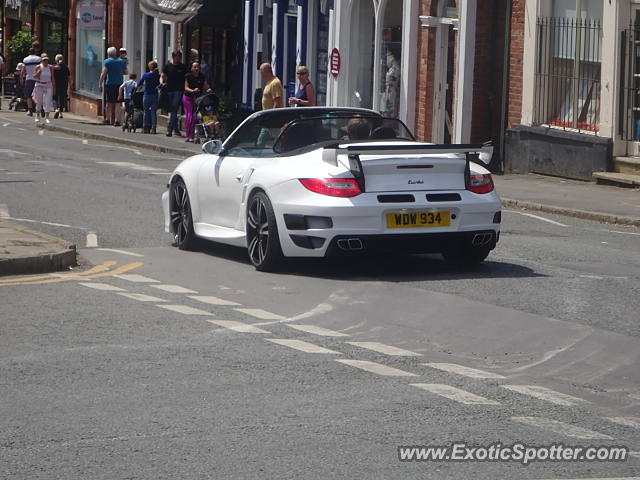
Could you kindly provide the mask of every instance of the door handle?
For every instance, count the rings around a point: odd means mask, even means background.
[[[244,175],[245,174],[242,173],[238,174],[235,178],[237,183],[241,182],[244,176]]]

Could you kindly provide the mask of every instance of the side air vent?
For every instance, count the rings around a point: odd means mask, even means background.
[[[380,203],[414,203],[415,199],[413,195],[409,194],[391,194],[387,195],[378,195],[377,198]]]
[[[446,193],[442,194],[426,194],[427,201],[432,202],[442,202],[461,201],[461,196],[457,193]]]

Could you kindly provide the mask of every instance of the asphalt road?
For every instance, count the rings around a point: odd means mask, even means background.
[[[494,444],[627,446],[632,452],[640,452],[640,254],[639,230],[619,228],[567,218],[505,211],[500,244],[482,267],[470,272],[448,266],[437,256],[401,256],[329,261],[295,261],[281,274],[256,273],[241,250],[207,243],[201,252],[179,252],[164,231],[159,197],[176,160],[122,147],[83,141],[17,124],[4,112],[0,113],[0,202],[14,219],[78,245],[86,264],[76,272],[0,283],[0,478],[507,478],[512,479],[607,478],[640,476],[640,458],[632,456],[625,462],[536,462],[526,467],[517,462],[400,462],[397,446],[448,445],[459,440],[478,447]]]

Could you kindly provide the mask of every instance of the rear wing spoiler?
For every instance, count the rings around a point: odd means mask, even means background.
[[[346,145],[342,147],[335,144],[323,148],[323,161],[338,166],[337,155],[347,155],[350,169],[362,192],[366,191],[365,180],[360,155],[378,155],[382,156],[390,154],[422,155],[455,154],[465,155],[460,160],[465,162],[465,186],[469,187],[470,177],[470,162],[480,161],[488,165],[493,153],[493,147],[490,141],[483,144],[403,144],[373,145]]]
[[[364,155],[381,155],[396,154],[417,155],[460,154],[464,155],[467,162],[475,162],[479,161],[487,165],[490,163],[493,152],[493,146],[491,142],[481,144],[395,144],[391,143],[387,145],[346,145],[341,147],[335,144],[325,147],[323,151],[323,161],[337,166],[337,155],[357,156]]]

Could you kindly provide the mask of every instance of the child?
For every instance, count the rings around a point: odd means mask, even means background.
[[[118,99],[123,101],[123,119],[122,124],[124,125],[126,118],[127,113],[132,109],[131,100],[132,102],[132,95],[135,90],[137,86],[136,78],[137,78],[136,73],[129,73],[129,80],[123,83],[119,88],[119,95]]]
[[[24,94],[24,84],[22,72],[24,68],[24,63],[17,63],[16,69],[14,73],[15,85],[15,92],[13,97],[9,105],[9,110],[14,109],[16,111],[23,102],[27,105],[23,98]]]

